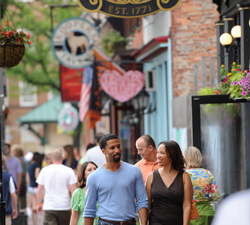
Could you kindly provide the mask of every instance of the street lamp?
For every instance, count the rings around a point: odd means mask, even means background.
[[[241,26],[239,25],[237,25],[233,27],[231,31],[231,34],[235,39],[240,38],[241,38]]]
[[[228,33],[224,33],[220,36],[220,40],[219,38],[221,44],[226,47],[229,47],[233,41],[233,40],[232,36]]]
[[[137,114],[141,115],[145,114],[143,112],[146,108],[148,105],[149,98],[149,94],[143,89],[143,90],[139,92],[139,94],[132,99],[131,102]]]
[[[230,53],[228,52],[232,51],[234,56],[234,61],[237,61],[238,64],[239,62],[239,55],[240,46],[241,30],[241,26],[239,25],[235,25],[231,30],[231,34],[227,33],[223,33],[220,37],[220,42],[225,48],[227,53]],[[238,60],[237,59],[238,56]]]

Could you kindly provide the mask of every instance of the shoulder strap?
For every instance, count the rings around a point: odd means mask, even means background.
[[[184,183],[185,171],[183,173],[183,185],[184,187]]]

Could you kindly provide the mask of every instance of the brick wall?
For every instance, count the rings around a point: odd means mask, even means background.
[[[213,4],[211,0],[182,0],[180,4],[173,10],[171,15],[172,23],[171,33],[172,45],[172,63],[173,97],[177,97],[183,95],[192,94],[194,89],[194,65],[200,63],[202,55],[207,58],[207,84],[209,81],[209,61],[210,57],[216,57],[217,53],[216,42],[216,30],[215,21],[219,21],[219,14],[217,11],[217,5]],[[201,79],[201,70],[199,70],[199,79]],[[217,65],[215,65],[216,72],[217,74]]]
[[[43,92],[43,93],[38,94],[37,106],[31,107],[20,107],[19,102],[19,97],[20,93],[19,92],[18,79],[8,78],[8,86],[7,88],[8,92],[9,106],[8,104],[9,110],[9,114],[6,121],[5,120],[6,128],[9,129],[9,135],[13,136],[12,137],[11,143],[14,144],[21,144],[21,130],[18,122],[18,118],[24,115],[35,108],[36,107],[44,103],[48,100],[47,93]],[[37,130],[37,132],[41,134],[43,137],[43,130]]]

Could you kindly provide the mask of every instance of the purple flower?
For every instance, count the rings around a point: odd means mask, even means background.
[[[247,89],[247,92],[250,92],[250,89]]]
[[[241,94],[245,96],[247,95],[247,92],[246,91],[242,91],[242,93]]]
[[[249,80],[245,80],[244,83],[244,85],[247,85],[249,82]]]
[[[247,72],[247,76],[250,76],[250,72]]]
[[[245,81],[246,80],[245,77],[242,77],[241,81]]]
[[[243,86],[243,81],[239,81],[238,84],[242,86]]]
[[[246,79],[249,79],[249,75],[246,75]]]
[[[230,84],[233,85],[237,85],[237,83],[238,82],[234,81]],[[249,87],[250,89],[250,84]]]
[[[243,90],[247,88],[247,86],[245,84],[242,89]]]

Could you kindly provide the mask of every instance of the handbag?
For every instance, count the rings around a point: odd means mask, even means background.
[[[191,203],[191,207],[190,220],[195,220],[199,218],[199,214],[197,208],[196,207],[196,203],[192,201]],[[183,187],[184,185],[184,181],[185,171],[183,174]]]

